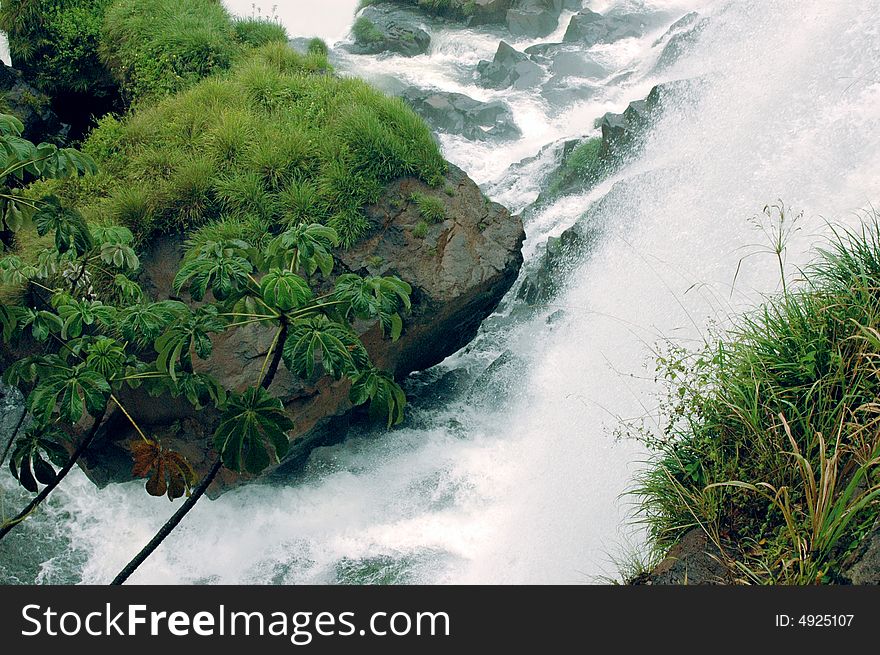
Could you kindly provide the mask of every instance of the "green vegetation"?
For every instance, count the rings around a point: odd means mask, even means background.
[[[658,359],[658,375],[670,389],[663,406],[664,428],[654,432],[629,427],[659,453],[643,476],[637,493],[654,546],[664,551],[688,530],[699,525],[725,555],[731,568],[744,582],[808,584],[839,581],[843,562],[880,515],[880,439],[878,435],[880,380],[880,230],[876,214],[860,232],[840,232],[805,272],[804,286],[794,289],[785,284],[782,295],[768,300],[759,310],[740,319],[733,329],[694,353],[672,345]],[[766,216],[778,222],[771,251],[782,261],[785,239],[792,226],[784,206],[767,207]]]
[[[603,142],[600,136],[586,140],[576,146],[565,160],[562,166],[553,173],[546,186],[547,190],[542,194],[551,198],[574,187],[581,189],[586,185],[592,185],[599,181],[606,175],[610,168],[608,160],[603,148]]]
[[[99,177],[68,185],[61,191],[68,202],[81,208],[91,222],[127,226],[139,241],[158,233],[184,232],[204,226],[204,239],[221,233],[227,237],[259,240],[304,221],[325,223],[337,230],[345,246],[356,242],[368,228],[362,207],[378,200],[389,181],[412,174],[432,184],[441,184],[447,167],[425,124],[399,100],[386,97],[362,81],[332,76],[325,57],[319,54],[300,55],[281,43],[261,47],[226,76],[207,79],[185,92],[140,109],[124,119],[104,117],[83,148],[96,159],[102,171]]]
[[[352,33],[358,43],[367,44],[379,43],[384,40],[383,35],[372,21],[365,17],[361,16],[356,19],[352,28]]]
[[[259,47],[274,42],[287,42],[289,37],[286,30],[281,23],[275,20],[254,17],[233,19],[233,27],[236,39],[239,43],[251,47]]]
[[[410,200],[416,204],[421,217],[430,223],[438,223],[443,222],[446,218],[446,206],[440,198],[416,192],[410,195]]]
[[[350,401],[355,405],[369,404],[371,414],[391,426],[402,421],[406,398],[390,374],[375,368],[351,323],[355,320],[375,321],[395,341],[403,330],[403,315],[410,310],[410,286],[396,277],[361,277],[347,273],[330,280],[338,236],[332,228],[316,224],[293,225],[260,247],[233,238],[194,242],[173,281],[174,290],[200,304],[169,300],[151,302],[134,279],[139,267],[131,232],[123,227],[91,227],[80,213],[47,199],[32,215],[38,233],[50,239],[36,266],[12,254],[0,259],[0,283],[26,289],[17,301],[0,304],[0,330],[4,344],[21,343],[29,353],[5,368],[3,382],[20,388],[33,421],[21,435],[12,435],[10,470],[23,487],[37,495],[22,511],[0,526],[0,540],[30,515],[67,474],[96,437],[110,409],[117,406],[141,437],[132,446],[135,474],[147,478],[145,489],[151,496],[190,497],[143,551],[114,580],[122,583],[164,539],[203,494],[222,469],[256,475],[285,456],[293,424],[280,401],[268,392],[282,362],[294,375],[313,380],[319,374],[351,380]],[[186,398],[195,408],[213,407],[220,415],[213,442],[219,457],[201,481],[185,457],[147,436],[120,401],[121,392],[139,388],[148,393]],[[275,334],[263,361],[259,376],[246,390],[235,393],[210,376],[196,371],[193,361],[212,357],[212,335],[259,324]],[[26,169],[45,175],[77,174],[89,164],[79,153],[24,146],[16,135],[16,120],[2,115],[3,145],[8,158],[7,175]],[[21,214],[7,193],[6,217]],[[84,435],[78,440],[71,437],[85,421]],[[4,222],[6,229],[19,232],[23,225]],[[319,291],[314,287],[318,275],[326,279]]]
[[[249,46],[259,46],[271,42],[286,42],[287,36],[283,28],[273,21],[254,18],[234,21],[218,0],[193,0],[183,3],[173,0],[115,0],[106,12],[100,45],[102,59],[119,83],[124,95],[131,101],[176,93],[211,75],[229,69]]]
[[[429,224],[423,220],[418,222],[412,231],[413,236],[417,238],[424,239],[427,235],[429,228]]]
[[[0,5],[0,29],[6,32],[9,38],[10,53],[16,67],[24,72],[28,81],[50,96],[74,93],[100,96],[114,93],[112,83],[98,56],[98,46],[105,11],[112,0],[4,0]]]

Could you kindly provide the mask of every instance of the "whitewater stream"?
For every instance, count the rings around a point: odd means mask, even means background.
[[[131,580],[137,583],[588,583],[616,573],[614,560],[642,544],[627,491],[646,454],[636,441],[614,438],[619,420],[654,416],[657,404],[651,349],[664,339],[697,344],[708,329],[779,289],[777,261],[766,255],[747,258],[733,286],[737,263],[762,240],[749,220],[777,198],[804,214],[787,250],[787,274],[793,277],[828,230],[827,221],[857,226],[861,211],[880,200],[880,4],[876,0],[634,1],[586,2],[594,11],[645,14],[646,36],[593,47],[589,54],[606,72],[578,82],[593,87],[591,98],[566,106],[552,105],[530,91],[488,90],[474,84],[474,70],[480,59],[491,59],[502,37],[517,48],[560,41],[572,12],[563,12],[557,32],[541,40],[514,40],[498,29],[427,25],[434,39],[429,54],[411,58],[336,54],[337,70],[388,87],[391,80],[508,103],[523,137],[502,143],[440,135],[444,155],[473,178],[489,197],[520,213],[534,202],[554,164],[554,148],[520,166],[514,164],[568,138],[598,135],[594,120],[645,97],[655,84],[671,80],[700,78],[685,100],[667,109],[650,129],[642,154],[593,190],[526,213],[526,261],[534,260],[548,236],[560,234],[602,196],[602,240],[565,281],[566,289],[552,304],[527,313],[517,310],[516,285],[472,344],[430,372],[414,375],[407,388],[413,400],[407,424],[391,431],[360,429],[339,445],[314,451],[303,474],[285,483],[251,485],[201,503]],[[107,583],[177,507],[146,495],[141,482],[95,489],[78,471],[55,492],[47,508],[0,543],[0,582]],[[276,10],[291,34],[320,35],[333,44],[345,38],[353,18],[354,0],[323,1],[318,10],[303,2],[257,2],[264,15]],[[668,27],[691,10],[710,19],[697,40],[674,65],[654,73]],[[0,510],[9,515],[22,499],[4,474]],[[236,13],[252,13],[251,0],[227,2]]]

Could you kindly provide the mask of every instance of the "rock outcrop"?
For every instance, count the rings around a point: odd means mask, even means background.
[[[52,108],[51,99],[26,81],[21,72],[0,61],[0,112],[14,115],[21,120],[24,125],[23,137],[35,143],[48,142],[58,145],[65,144],[70,130],[69,126],[62,123]]]
[[[424,54],[430,48],[431,36],[419,26],[417,18],[411,13],[391,8],[378,6],[368,6],[359,15],[352,30],[354,42],[347,47],[353,54],[377,54],[385,52],[397,53],[406,56],[413,56]]]
[[[417,87],[408,87],[400,94],[405,102],[434,128],[439,131],[460,135],[472,140],[503,139],[512,139],[520,136],[520,131],[515,122],[512,113],[506,104],[501,101],[481,102],[463,94],[421,89]]]
[[[372,231],[354,248],[338,252],[336,274],[351,272],[399,276],[413,286],[413,310],[397,343],[383,337],[376,323],[355,325],[374,363],[401,379],[411,372],[433,366],[468,343],[514,282],[522,263],[521,246],[524,236],[521,220],[485,198],[479,188],[460,170],[451,166],[444,190],[431,189],[416,179],[403,179],[391,184],[380,203],[367,209]],[[324,429],[335,417],[341,417],[353,409],[348,397],[349,383],[325,376],[303,382],[281,367],[270,391],[282,400],[295,425],[291,451],[283,466],[287,471],[299,467],[314,447],[340,437],[338,432]],[[212,410],[195,411],[187,402],[166,396],[154,398],[137,389],[123,394],[123,403],[144,429],[185,455],[202,474],[214,459],[210,438],[219,416]],[[243,389],[257,379],[274,333],[270,328],[248,326],[214,337],[214,353],[208,362],[196,361],[196,369],[212,374],[230,389]],[[88,475],[100,485],[130,479],[131,461],[128,445],[136,435],[123,415],[112,416],[99,440],[91,447],[81,462]],[[168,237],[156,242],[144,256],[144,287],[156,299],[169,297],[172,279],[184,252],[182,237]],[[434,195],[445,204],[447,220],[431,226],[423,237],[414,235],[414,228],[421,220],[417,206],[408,199],[415,192]],[[238,483],[239,477],[225,470],[209,492],[215,495]]]
[[[527,89],[533,87],[541,81],[544,73],[542,67],[528,55],[515,49],[504,41],[501,41],[492,61],[483,60],[479,62],[477,68],[478,81],[483,87],[498,89],[513,87],[519,89]]]
[[[687,532],[684,536],[668,553],[661,563],[648,572],[641,574],[629,583],[636,585],[711,585],[728,584],[732,582],[732,574],[717,547],[711,543],[702,529],[695,528]]]
[[[589,47],[599,43],[611,43],[623,39],[641,36],[645,32],[645,27],[639,16],[627,16],[603,15],[588,9],[583,9],[571,19],[563,39],[564,42],[577,42]]]

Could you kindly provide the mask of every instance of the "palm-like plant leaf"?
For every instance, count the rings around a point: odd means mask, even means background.
[[[403,421],[406,402],[406,397],[402,389],[388,372],[372,368],[358,374],[354,377],[352,387],[350,391],[350,399],[355,406],[370,401],[370,414],[373,418],[386,420],[388,428]]]
[[[384,333],[389,333],[395,342],[402,333],[403,323],[402,314],[411,309],[411,286],[395,276],[385,277],[362,277],[352,274],[343,274],[337,279],[334,293],[335,299],[348,305],[346,316],[355,316],[362,319],[378,319]]]
[[[310,276],[319,269],[326,278],[332,271],[334,262],[331,250],[339,244],[338,234],[333,228],[316,223],[298,225],[282,233],[271,242],[267,250],[267,259],[272,265],[295,272],[301,271]]]
[[[312,291],[305,279],[291,272],[278,269],[272,269],[261,279],[261,290],[262,298],[269,306],[284,312],[306,305],[313,297]]]
[[[57,365],[50,374],[40,378],[37,385],[28,397],[28,407],[38,425],[47,425],[57,407],[60,417],[69,424],[76,424],[83,416],[85,411],[94,416],[104,409],[111,390],[108,381],[83,363],[72,367]]]
[[[289,445],[287,433],[294,425],[285,414],[282,403],[260,387],[253,387],[240,394],[235,394],[230,398],[214,436],[215,447],[221,455],[224,465],[229,469],[240,472],[245,470],[254,474],[260,473],[273,461],[279,461],[287,452]]]
[[[148,477],[145,487],[148,494],[158,497],[166,495],[171,501],[181,497],[189,491],[195,483],[197,477],[193,468],[185,457],[178,452],[165,448],[154,442],[141,440],[133,442],[131,446],[134,461],[132,473],[135,477]]]
[[[50,484],[54,479],[56,475],[53,465],[60,467],[64,465],[68,458],[67,452],[60,442],[64,438],[64,434],[60,430],[53,428],[42,430],[32,427],[21,437],[17,441],[12,451],[9,464],[12,474],[24,488],[33,493],[37,492],[39,484]]]
[[[59,253],[64,253],[73,248],[77,254],[81,255],[89,251],[94,245],[93,237],[84,219],[80,213],[74,210],[62,207],[56,197],[48,197],[43,199],[39,208],[33,217],[39,236],[43,236],[54,230],[55,236],[55,247]]]
[[[282,354],[284,363],[290,371],[301,377],[310,378],[314,375],[316,363],[320,362],[325,372],[337,379],[345,375],[352,376],[368,362],[367,354],[356,334],[343,324],[332,321],[325,316],[318,316],[298,320],[293,323],[283,346]]]

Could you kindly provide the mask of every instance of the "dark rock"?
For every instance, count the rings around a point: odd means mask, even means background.
[[[561,51],[553,59],[551,66],[551,72],[558,77],[601,78],[607,75],[608,71],[591,57],[585,53],[579,52]]]
[[[521,245],[525,237],[521,220],[497,204],[487,201],[478,187],[460,170],[451,165],[446,181],[448,192],[437,192],[414,178],[402,179],[390,184],[381,202],[366,209],[372,231],[355,247],[338,252],[336,274],[350,272],[400,276],[413,286],[413,311],[406,319],[403,333],[397,343],[383,337],[377,324],[355,325],[375,365],[392,372],[398,379],[435,365],[467,344],[476,334],[481,322],[492,313],[516,279],[522,263]],[[283,366],[269,391],[282,400],[295,425],[292,446],[282,470],[291,475],[304,462],[313,448],[341,439],[340,423],[352,408],[348,397],[349,383],[325,376],[305,381],[294,377]],[[219,417],[215,410],[194,410],[187,402],[164,396],[155,399],[142,390],[129,390],[121,394],[123,403],[145,431],[185,455],[202,475],[214,458],[210,438]],[[240,391],[258,379],[264,357],[274,336],[271,328],[247,326],[215,337],[211,360],[196,362],[196,370],[213,375],[226,387]],[[127,444],[136,437],[128,421],[119,413],[113,414],[83,464],[88,475],[99,484],[130,479],[131,459]],[[142,284],[156,300],[170,297],[172,279],[182,257],[184,236],[157,239],[143,256]],[[411,232],[420,219],[416,204],[402,200],[417,192],[434,195],[445,204],[447,220],[432,227],[427,236],[419,239]],[[224,470],[209,492],[214,496],[239,483],[241,477]]]
[[[518,0],[508,12],[506,17],[508,30],[515,36],[523,36],[531,38],[538,38],[546,36],[555,31],[558,26],[562,5],[561,0]]]
[[[462,94],[447,92],[424,90],[417,87],[408,87],[401,96],[412,108],[437,130],[460,135],[472,140],[485,140],[491,138],[511,139],[519,136],[520,132],[514,121],[512,113],[505,103],[499,101],[481,102]]]
[[[29,419],[23,415],[25,411],[25,399],[19,390],[14,387],[8,386],[0,382],[0,454],[6,451],[7,445],[15,435],[16,427],[20,428],[18,434],[22,434],[24,425]],[[23,422],[19,426],[19,421]]]
[[[479,62],[477,69],[479,82],[483,87],[499,89],[513,86],[519,89],[530,88],[540,82],[544,70],[527,55],[517,50],[502,40],[491,63],[485,60]]]
[[[506,21],[507,13],[514,3],[513,0],[474,0],[474,11],[472,19],[473,24],[503,23]]]
[[[528,371],[528,360],[521,356],[509,350],[505,350],[481,373],[473,383],[468,398],[469,404],[489,407],[497,409],[500,402],[507,403],[513,402],[525,392],[525,388],[522,382]]]
[[[704,531],[699,528],[694,528],[685,534],[681,541],[672,548],[662,562],[652,570],[637,577],[631,584],[639,585],[711,585],[728,584],[732,582],[732,573],[723,562],[723,557],[714,544],[710,543]]]
[[[431,36],[419,26],[415,16],[404,11],[377,6],[369,6],[361,12],[356,20],[352,32],[355,41],[348,48],[353,54],[378,54],[384,52],[392,52],[412,57],[429,51]]]
[[[855,585],[880,585],[880,520],[875,524],[873,532],[864,539],[851,558],[844,575]]]
[[[597,241],[601,233],[599,226],[586,220],[581,220],[558,237],[550,237],[543,247],[543,251],[534,258],[537,264],[530,267],[517,293],[517,299],[531,306],[544,304],[556,297],[572,269]]]
[[[63,146],[66,142],[71,128],[67,125],[63,124],[53,110],[51,104],[51,99],[26,81],[21,72],[0,61],[0,112],[15,115],[24,125],[23,137],[35,143],[48,142]]]
[[[599,43],[612,43],[622,39],[641,36],[645,30],[645,26],[640,16],[620,16],[608,15],[604,16],[587,8],[572,17],[563,39],[565,43],[577,42],[589,47]]]
[[[578,102],[586,101],[595,95],[597,87],[578,81],[577,79],[558,76],[553,76],[541,86],[541,94],[551,107],[562,109]]]

